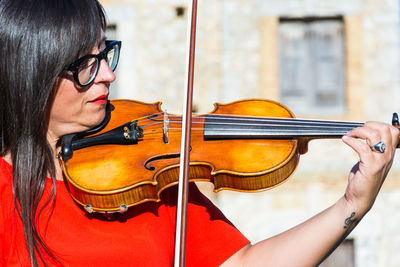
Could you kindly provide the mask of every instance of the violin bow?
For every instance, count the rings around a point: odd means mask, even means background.
[[[180,165],[178,185],[178,196],[176,222],[174,267],[185,267],[186,236],[187,220],[187,214],[189,187],[188,177],[189,175],[190,149],[190,143],[192,115],[193,84],[194,80],[194,66],[195,52],[196,30],[197,8],[197,0],[192,0],[189,7],[190,16],[188,16],[188,26],[188,39],[187,60],[186,70],[187,78],[185,81],[185,87],[184,102],[182,122],[181,140]]]

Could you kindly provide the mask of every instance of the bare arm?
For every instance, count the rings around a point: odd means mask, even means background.
[[[240,250],[225,262],[222,266],[316,266],[328,256],[345,238],[371,208],[391,166],[397,144],[399,140],[399,131],[395,128],[383,123],[369,122],[362,127],[353,130],[343,137],[343,141],[357,152],[360,158],[349,174],[348,183],[345,193],[335,204],[308,220],[280,234],[262,241],[254,245],[250,245]],[[381,141],[386,144],[386,151],[382,153],[371,150],[371,146]]]

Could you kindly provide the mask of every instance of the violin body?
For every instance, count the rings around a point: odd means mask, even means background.
[[[133,118],[137,118],[137,125],[143,129],[143,136],[133,145],[108,144],[92,146],[74,151],[73,157],[68,160],[61,160],[69,191],[74,199],[89,211],[106,212],[120,212],[129,207],[148,201],[160,201],[161,191],[178,183],[181,137],[181,118],[161,111],[161,102],[150,104],[129,100],[113,100],[110,120],[106,126],[99,134],[109,131],[125,123]],[[301,154],[306,152],[309,138],[305,137],[300,138],[268,139],[255,137],[207,139],[205,135],[205,115],[193,116],[190,159],[189,181],[208,181],[213,183],[216,191],[224,189],[253,192],[276,186],[284,181],[294,172]],[[224,114],[257,117],[294,118],[293,113],[284,106],[271,100],[249,99],[226,104],[215,104],[212,112],[206,115],[218,116]],[[152,114],[163,114],[156,117]]]

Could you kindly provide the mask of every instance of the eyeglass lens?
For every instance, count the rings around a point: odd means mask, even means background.
[[[78,74],[79,83],[83,85],[86,85],[93,81],[97,74],[100,64],[100,62],[98,58],[94,57],[89,57],[91,58],[88,58],[79,65]],[[106,56],[105,54],[105,59],[109,66],[112,71],[114,71],[117,65],[118,61],[118,53],[117,49],[118,49],[117,45],[115,45],[110,49],[108,50]]]
[[[98,66],[98,59],[93,57],[91,58],[89,58],[81,63],[79,66],[78,73],[78,78],[80,83],[82,84],[86,84],[90,82],[94,77],[96,74]]]

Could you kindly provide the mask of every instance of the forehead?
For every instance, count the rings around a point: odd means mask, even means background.
[[[99,46],[100,44],[104,44],[104,43],[107,38],[103,30],[101,30],[100,37],[98,41]]]
[[[99,38],[95,44],[92,48],[91,53],[94,53],[105,48],[105,42],[107,39],[103,30],[101,30],[101,33]]]

